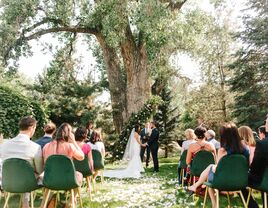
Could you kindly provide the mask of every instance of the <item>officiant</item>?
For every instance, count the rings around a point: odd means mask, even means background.
[[[150,123],[146,123],[144,128],[142,129],[140,133],[141,139],[142,144],[144,144],[148,142],[149,137],[151,133]],[[146,147],[141,147],[140,158],[141,156],[141,161],[144,162],[144,156],[146,150],[146,166],[147,168],[149,164],[150,154],[150,150],[147,145]]]

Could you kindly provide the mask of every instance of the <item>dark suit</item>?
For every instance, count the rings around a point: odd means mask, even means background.
[[[146,149],[146,166],[148,166],[149,162],[150,155],[150,151],[148,147],[141,147],[140,158],[141,156],[141,161],[144,162],[144,155]],[[148,138],[149,136],[145,133],[148,133],[145,128],[143,128],[140,133],[141,139],[142,144],[146,144],[144,143],[148,142]]]
[[[265,139],[261,140],[256,142],[256,146],[254,154],[253,160],[250,166],[248,182],[250,186],[257,186],[261,183],[263,176],[265,170],[268,165],[268,135],[266,135]],[[252,208],[253,207],[258,207],[257,203],[251,198],[248,207]],[[246,194],[245,194],[246,196],[248,195]]]
[[[148,146],[152,155],[154,166],[154,171],[159,171],[158,154],[159,142],[158,144],[159,136],[159,130],[158,132],[157,128],[153,128],[151,134],[147,143],[148,143]]]

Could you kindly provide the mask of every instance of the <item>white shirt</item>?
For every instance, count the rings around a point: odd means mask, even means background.
[[[29,162],[37,173],[42,173],[43,169],[43,162],[41,146],[30,140],[29,136],[28,136],[24,134],[20,134],[14,138],[7,141],[0,146],[0,157],[2,161],[3,161],[10,158],[18,158],[23,159]]]
[[[182,147],[181,152],[182,154],[184,150],[188,150],[188,149],[190,145],[191,144],[197,142],[193,139],[189,140],[187,140],[182,143]]]

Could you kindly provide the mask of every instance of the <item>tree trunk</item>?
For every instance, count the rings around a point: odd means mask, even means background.
[[[148,69],[147,56],[145,46],[140,39],[140,44],[136,45],[132,34],[129,24],[126,29],[126,39],[121,45],[121,52],[127,76],[127,89],[126,93],[127,101],[127,118],[128,120],[132,113],[136,113],[142,108],[145,103],[149,98],[150,94],[150,86]]]
[[[165,152],[164,157],[167,158],[168,158],[168,146],[165,146],[164,151],[165,149]]]
[[[96,36],[99,42],[103,52],[104,60],[108,77],[110,94],[111,96],[112,111],[113,117],[113,121],[116,131],[116,133],[120,133],[122,129],[123,125],[127,120],[127,116],[128,114],[126,105],[127,101],[126,92],[126,83],[121,71],[120,66],[120,61],[115,49],[110,47],[106,42],[104,38],[101,34],[100,34]]]

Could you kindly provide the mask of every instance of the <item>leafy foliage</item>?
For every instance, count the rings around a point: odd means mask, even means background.
[[[5,86],[0,86],[0,132],[4,134],[5,137],[11,137],[15,136],[18,132],[18,122],[22,117],[31,115],[38,121],[37,130],[41,130],[46,121],[46,114],[44,108],[40,104],[28,97],[24,96],[15,90],[9,88]]]
[[[245,30],[241,32],[239,36],[246,46],[237,52],[236,60],[230,67],[234,73],[234,77],[230,80],[231,90],[238,94],[235,99],[235,109],[233,114],[238,120],[239,124],[244,124],[253,127],[257,127],[263,124],[263,121],[267,112],[268,104],[268,100],[267,96],[268,92],[268,41],[268,6],[267,1],[257,0],[250,0],[248,6],[258,14],[254,16],[245,16]]]
[[[141,124],[139,125],[146,123],[156,112],[156,106],[157,106],[163,103],[162,99],[158,96],[152,96],[147,102],[141,110],[136,114],[132,114],[130,118],[128,123],[124,126],[124,128],[120,134],[118,140],[117,139],[113,145],[113,159],[119,159],[123,156],[125,148],[131,132],[134,127],[137,124]]]
[[[158,128],[160,133],[160,136],[159,141],[161,146],[165,151],[165,156],[167,159],[168,155],[168,152],[171,151],[173,146],[172,141],[174,141],[177,139],[176,136],[176,129],[178,126],[179,117],[178,110],[177,106],[173,106],[171,90],[166,87],[161,91],[160,95],[163,101],[163,103],[162,104],[158,106],[158,110],[154,117],[154,120],[156,120],[158,124]]]

